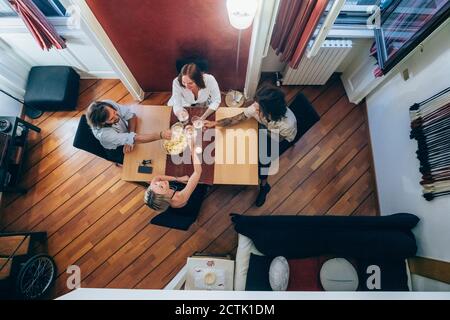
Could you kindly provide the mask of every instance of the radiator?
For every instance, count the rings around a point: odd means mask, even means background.
[[[346,56],[350,51],[352,47],[352,40],[326,40],[322,45],[317,55],[311,58],[307,58],[306,53],[303,57],[297,69],[293,69],[287,65],[283,75],[283,85],[322,85],[326,83],[331,76],[337,69]]]

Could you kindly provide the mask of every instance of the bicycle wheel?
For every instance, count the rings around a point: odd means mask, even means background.
[[[56,278],[56,266],[53,259],[49,256],[45,254],[39,254],[34,256],[26,262],[23,265],[18,275],[16,285],[16,289],[19,296],[24,299],[37,299],[43,297],[48,291]]]

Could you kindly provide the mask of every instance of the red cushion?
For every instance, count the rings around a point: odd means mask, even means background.
[[[320,269],[323,263],[323,257],[312,257],[314,258],[296,259],[292,259],[288,260],[290,271],[289,283],[288,286],[287,291],[323,291],[320,281]]]

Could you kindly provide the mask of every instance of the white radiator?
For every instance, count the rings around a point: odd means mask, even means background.
[[[306,53],[303,57],[297,69],[293,69],[287,65],[283,75],[283,85],[322,85],[326,83],[331,76],[337,69],[346,56],[350,51],[352,47],[352,40],[326,40],[322,45],[317,55],[311,58],[307,58]]]

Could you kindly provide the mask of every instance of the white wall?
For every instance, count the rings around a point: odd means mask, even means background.
[[[22,105],[18,102],[14,100],[0,92],[0,115],[3,116],[11,116],[15,117],[16,116],[20,116],[22,112]]]
[[[421,220],[414,231],[417,239],[419,256],[450,262],[450,196],[438,198],[430,202],[426,201],[422,196],[422,190],[420,184],[421,176],[418,169],[419,163],[415,156],[417,145],[415,141],[409,139],[410,127],[409,108],[413,103],[421,101],[450,86],[450,24],[448,24],[424,44],[423,52],[417,50],[405,63],[400,70],[409,69],[411,77],[408,81],[404,81],[398,72],[391,77],[367,97],[368,116],[376,175],[376,180],[381,212],[384,215],[400,212],[409,212],[417,215]]]
[[[19,98],[23,98],[25,92],[25,88],[28,75],[31,65],[21,58],[10,45],[6,42],[0,37],[0,88],[6,91],[12,95]]]

